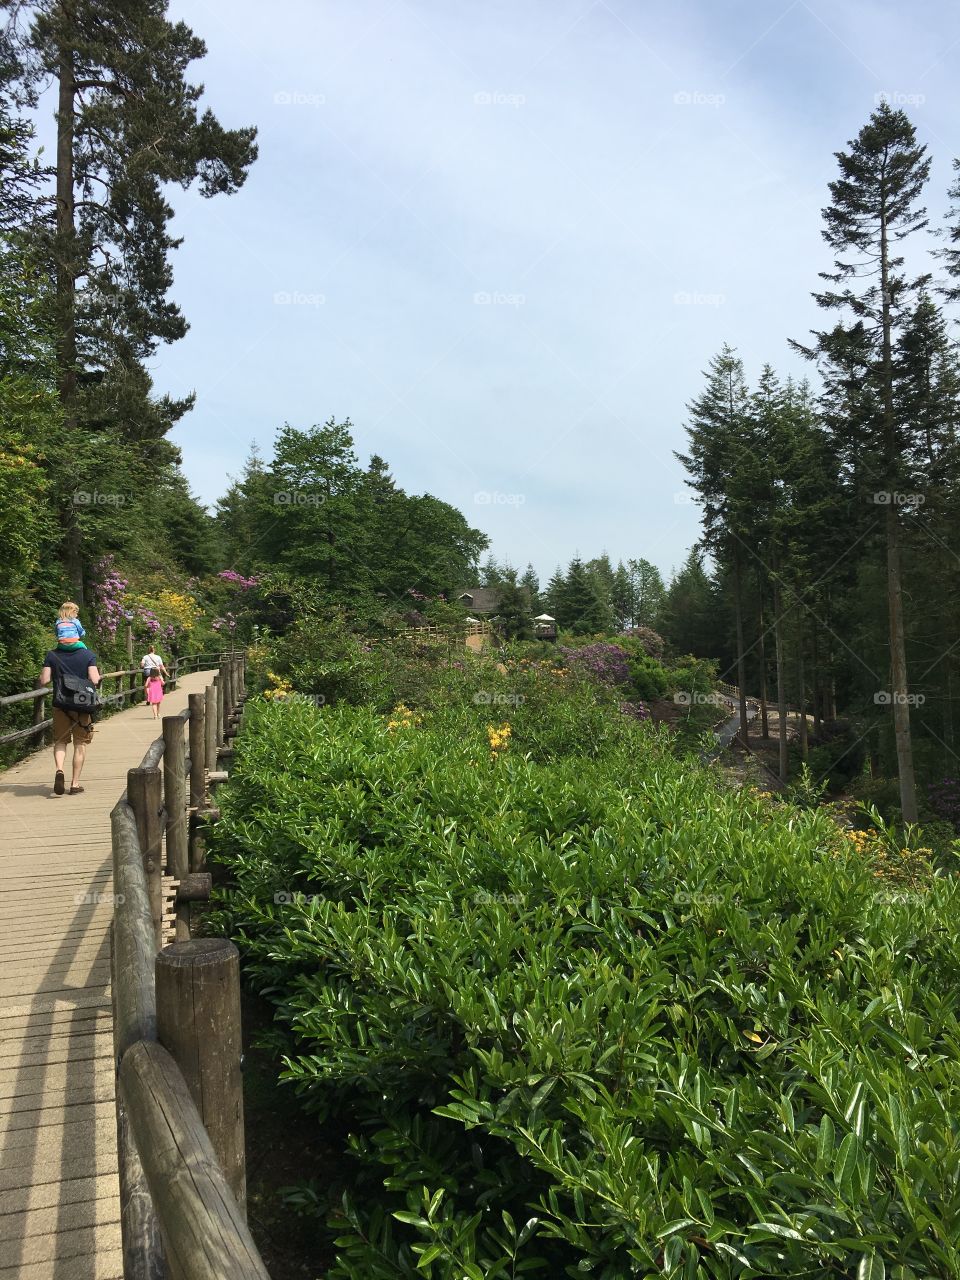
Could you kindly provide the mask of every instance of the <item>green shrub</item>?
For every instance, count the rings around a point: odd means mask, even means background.
[[[248,979],[274,1003],[288,1082],[331,1129],[350,1133],[345,1182],[327,1207],[338,1255],[329,1277],[604,1277],[881,1277],[952,1277],[960,1272],[960,1072],[955,990],[960,973],[955,880],[929,877],[908,894],[888,892],[871,862],[825,815],[722,790],[712,773],[676,761],[648,728],[608,714],[618,729],[586,753],[560,735],[537,754],[520,748],[522,716],[542,727],[548,703],[510,706],[511,738],[492,750],[486,730],[502,703],[474,701],[483,666],[448,672],[444,706],[385,718],[366,708],[249,704],[234,776],[222,789],[213,849],[235,875],[219,917],[243,950]],[[489,663],[484,678],[509,688],[576,707],[587,694]]]

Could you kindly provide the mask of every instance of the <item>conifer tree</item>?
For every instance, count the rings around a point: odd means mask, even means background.
[[[749,434],[748,393],[741,361],[731,346],[725,345],[709,366],[705,390],[689,405],[688,455],[676,454],[691,478],[686,482],[697,492],[702,506],[705,544],[717,558],[730,564],[736,632],[736,663],[740,718],[740,736],[744,746],[749,746],[746,679],[746,648],[744,626],[744,591],[752,515],[750,494],[752,481],[759,465]]]
[[[37,0],[23,5],[4,0],[4,7],[15,11],[21,89],[34,95],[51,77],[57,89],[55,199],[37,207],[50,215],[36,218],[35,246],[55,285],[58,387],[66,432],[93,427],[119,432],[131,457],[138,452],[146,479],[177,459],[177,452],[162,437],[193,401],[153,400],[142,362],[162,343],[184,335],[187,322],[167,295],[172,282],[171,252],[179,243],[168,230],[173,211],[163,193],[168,184],[187,188],[196,182],[203,197],[237,191],[256,155],[255,129],[224,129],[211,111],[197,107],[202,89],[185,78],[190,63],[205,56],[205,46],[184,23],[168,21],[166,0]],[[78,601],[83,599],[82,543],[75,511],[65,506],[65,565]]]
[[[861,462],[874,480],[877,493],[883,496],[890,656],[890,686],[899,773],[901,809],[904,821],[918,820],[911,731],[902,578],[902,511],[897,496],[905,491],[904,481],[915,445],[913,427],[898,414],[895,360],[896,342],[930,277],[907,278],[898,245],[927,224],[926,211],[918,204],[931,165],[906,114],[882,102],[846,151],[836,153],[841,176],[830,183],[831,204],[824,210],[823,237],[836,254],[834,270],[820,275],[832,287],[813,295],[822,308],[838,311],[850,320],[831,331],[816,332],[805,354],[841,366],[849,353],[851,334],[857,338],[872,400],[860,416],[863,436]]]

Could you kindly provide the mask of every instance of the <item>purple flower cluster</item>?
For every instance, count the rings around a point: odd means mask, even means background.
[[[639,720],[650,720],[651,718],[649,710],[643,701],[625,701],[620,704],[620,709],[622,713]]]
[[[218,572],[217,576],[222,580],[238,587],[242,590],[248,590],[258,585],[259,579],[255,576],[247,578],[231,569]]]
[[[107,632],[111,638],[115,638],[118,627],[125,619],[124,598],[129,585],[128,581],[119,574],[115,567],[113,557],[107,556],[94,565],[98,581],[93,588],[93,607],[101,632]]]
[[[232,613],[228,613],[223,617],[219,617],[211,621],[211,628],[215,631],[226,629],[232,632],[236,627],[236,619]]]
[[[579,648],[561,647],[560,652],[570,668],[603,684],[614,686],[630,683],[631,678],[628,655],[620,646],[603,642],[597,642]]]

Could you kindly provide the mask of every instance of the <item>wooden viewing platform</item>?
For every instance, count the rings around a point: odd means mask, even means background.
[[[121,1244],[109,931],[113,912],[110,813],[126,786],[128,773],[161,732],[148,707],[141,703],[98,723],[81,780],[84,794],[53,796],[54,754],[46,747],[0,774],[0,1280],[109,1280],[124,1276]],[[183,676],[163,701],[164,717],[186,710],[189,693],[202,691],[212,678],[209,670]],[[67,752],[66,777],[69,786],[72,746]]]

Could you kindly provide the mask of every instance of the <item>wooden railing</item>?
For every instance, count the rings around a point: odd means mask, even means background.
[[[227,776],[219,764],[230,757],[242,710],[245,672],[243,655],[230,654],[204,692],[190,693],[186,711],[162,719],[163,736],[150,747],[139,766],[128,771],[127,789],[111,813],[115,905],[112,954],[121,1217],[125,1280],[226,1280],[240,1277],[269,1280],[246,1223],[239,971],[238,951],[229,940],[192,938],[191,905],[209,898],[212,879],[205,866],[204,827],[217,816],[212,789]]]
[[[44,735],[52,726],[52,718],[46,716],[45,699],[51,695],[52,687],[49,685],[0,697],[0,710],[26,702],[33,702],[32,722],[29,726],[0,735],[0,746],[37,738],[37,746],[44,746]],[[141,667],[131,666],[101,674],[102,701],[104,706],[122,705],[128,700],[134,700],[144,692]],[[206,668],[215,667],[230,659],[237,651],[232,650],[203,654],[198,654],[172,659],[168,669],[170,673],[168,688],[175,689],[178,676]],[[118,681],[112,692],[108,692],[111,681]]]

